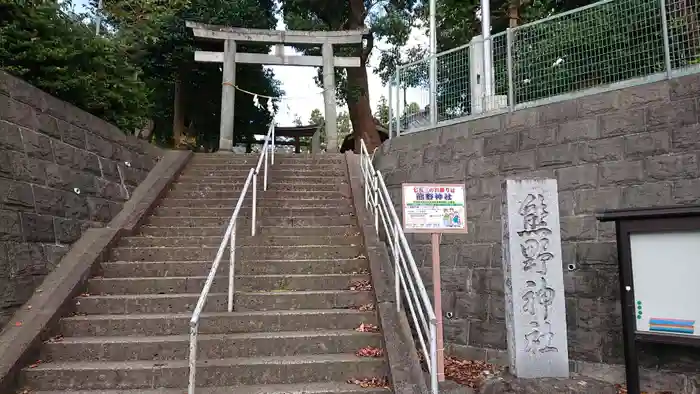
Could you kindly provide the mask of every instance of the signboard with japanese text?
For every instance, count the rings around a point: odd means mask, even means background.
[[[404,231],[408,233],[467,233],[466,210],[466,200],[465,185],[461,184],[402,184],[403,222]]]

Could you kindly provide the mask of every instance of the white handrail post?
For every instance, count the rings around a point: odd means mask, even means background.
[[[255,170],[253,178],[252,204],[252,212],[251,235],[255,237],[256,231],[256,213],[257,185],[257,175],[258,171],[256,170]]]
[[[271,128],[272,128],[271,132],[272,136],[271,151],[271,165],[274,165],[275,149],[275,141],[276,135],[275,137],[275,132],[274,119],[273,122],[271,124]]]
[[[198,325],[198,321],[196,322],[190,322],[190,333],[189,356],[189,375],[188,394],[195,394],[196,363],[197,359],[197,345]]]
[[[394,260],[395,288],[396,298],[395,302],[396,304],[397,312],[400,312],[401,308],[400,299],[401,301],[400,292],[400,276],[399,266],[400,262],[399,233],[399,223],[394,223],[393,229],[393,241],[394,239],[393,248]]]
[[[438,383],[437,370],[438,366],[437,353],[437,323],[434,318],[430,323],[430,364],[431,386],[431,390],[433,394],[438,394]]]
[[[266,191],[267,189],[268,169],[268,148],[270,147],[266,147],[263,154],[264,156],[264,186],[263,190]]]
[[[379,212],[378,189],[378,177],[375,171],[373,175],[373,192],[374,214],[374,221],[376,234],[379,235]]]
[[[228,312],[233,312],[234,290],[235,266],[235,256],[236,234],[236,223],[234,220],[230,241],[230,258],[229,275],[228,298]]]

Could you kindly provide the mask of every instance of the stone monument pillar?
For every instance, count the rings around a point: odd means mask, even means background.
[[[503,185],[502,215],[503,235],[503,266],[505,282],[507,341],[511,372],[519,378],[569,377],[566,318],[557,183],[554,179],[530,179],[526,180],[506,180]]]

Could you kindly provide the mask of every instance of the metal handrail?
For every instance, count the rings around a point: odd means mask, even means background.
[[[189,375],[188,394],[195,394],[195,387],[197,352],[197,341],[200,318],[226,247],[230,245],[230,256],[228,280],[228,312],[233,312],[233,304],[235,268],[236,221],[251,182],[253,186],[252,195],[252,210],[251,235],[255,237],[256,231],[257,185],[257,176],[264,161],[264,173],[263,190],[267,190],[268,170],[268,157],[270,161],[270,165],[274,165],[275,126],[274,118],[269,127],[261,153],[256,166],[250,169],[240,196],[237,202],[203,288],[189,323]]]
[[[382,175],[379,171],[375,170],[364,140],[361,140],[360,160],[366,208],[373,213],[375,230],[379,236],[380,223],[385,232],[390,254],[393,259],[396,303],[398,312],[401,313],[401,301],[402,295],[407,304],[414,330],[416,331],[421,350],[428,365],[431,383],[431,394],[438,394],[437,333],[437,320],[434,311],[397,214]]]

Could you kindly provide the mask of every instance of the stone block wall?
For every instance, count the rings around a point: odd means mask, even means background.
[[[550,177],[558,180],[570,358],[577,360],[573,368],[595,375],[601,372],[592,365],[623,363],[621,322],[614,225],[595,221],[594,212],[603,209],[700,203],[700,74],[633,87],[474,120],[398,137],[386,142],[375,156],[375,166],[383,173],[394,202],[400,202],[400,183],[405,182],[464,182],[467,187],[469,235],[443,235],[441,244],[443,309],[452,316],[445,319],[445,337],[451,351],[472,358],[504,361],[506,345],[503,279],[501,255],[501,184],[506,177]],[[644,366],[650,369],[668,369],[681,374],[672,376],[662,384],[675,392],[686,392],[697,385],[686,372],[695,374],[700,364],[700,356],[685,349],[645,347]],[[417,263],[422,264],[425,282],[430,280],[430,240],[427,235],[409,236]],[[620,369],[616,369],[618,381],[625,381]]]
[[[100,226],[110,221],[120,210],[132,191],[155,165],[161,152],[159,148],[126,135],[114,126],[48,94],[18,79],[0,71],[0,329],[19,306],[23,304],[65,253],[70,245],[80,237],[83,230],[91,226]]]

